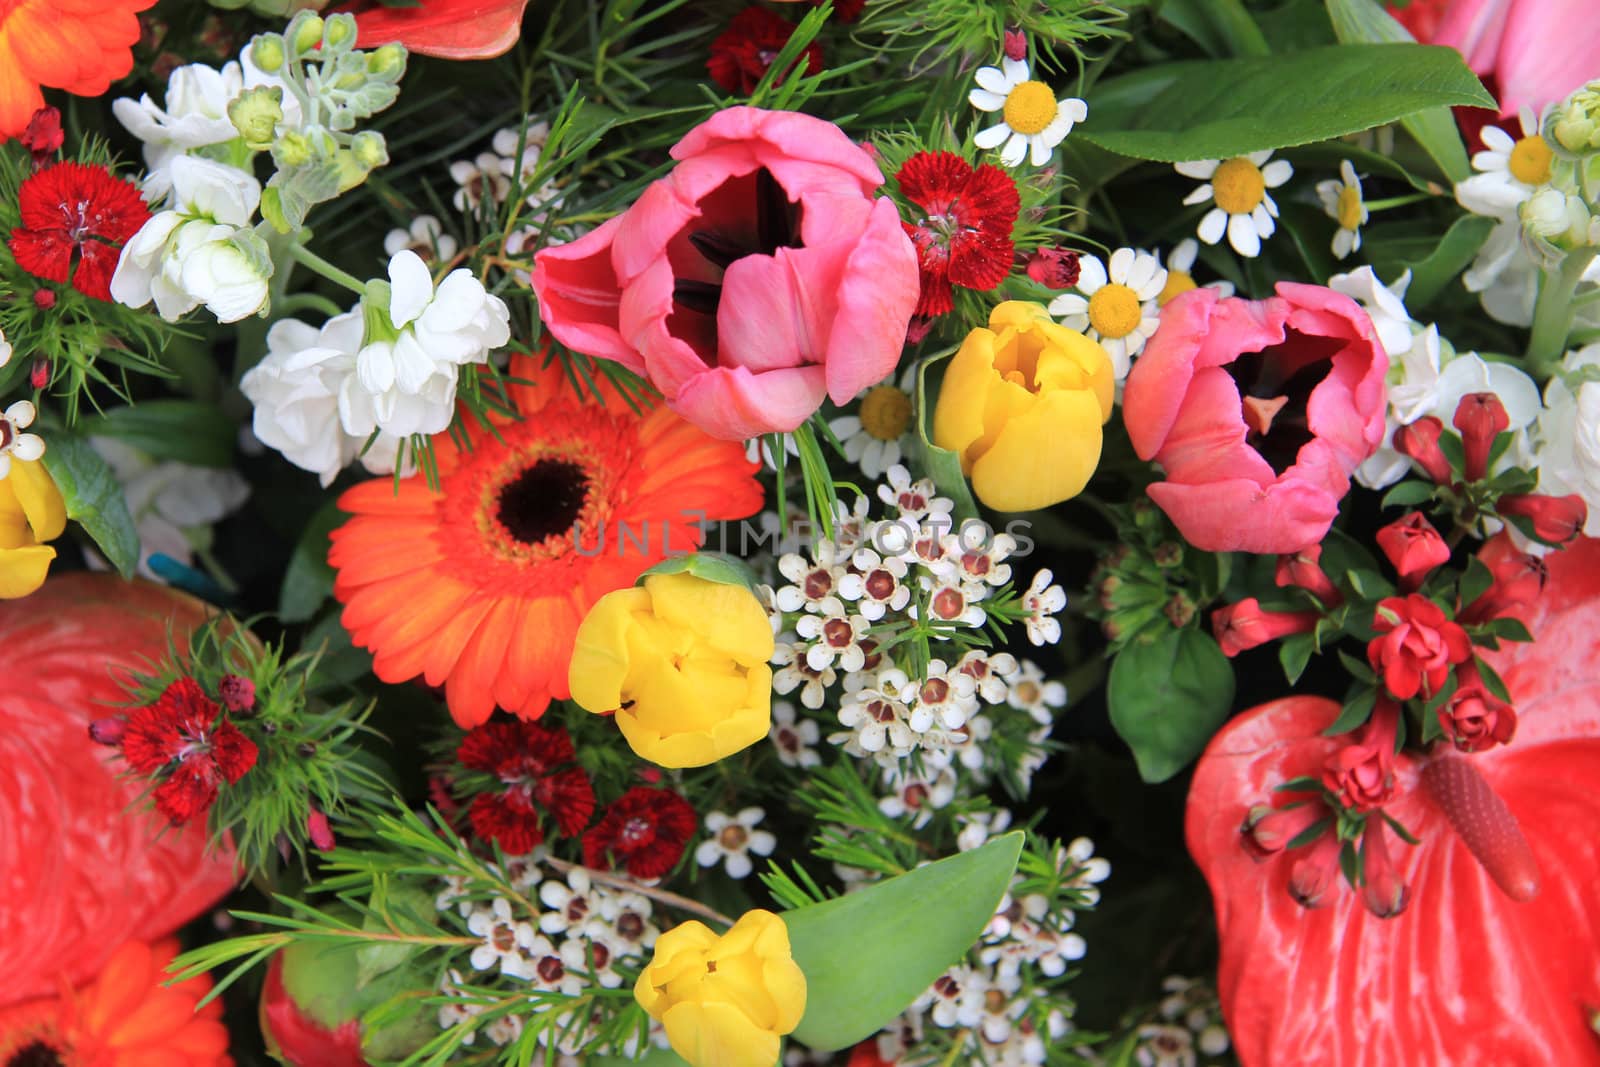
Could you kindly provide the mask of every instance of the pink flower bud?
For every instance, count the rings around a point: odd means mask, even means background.
[[[1490,392],[1466,394],[1461,400],[1454,415],[1452,424],[1461,434],[1464,456],[1464,477],[1469,481],[1477,481],[1485,478],[1490,449],[1496,436],[1509,428],[1509,417],[1498,397]]]
[[[49,310],[55,306],[58,299],[57,293],[52,289],[40,287],[33,292],[33,302],[38,310]]]
[[[1401,913],[1408,903],[1409,895],[1405,884],[1389,855],[1384,835],[1385,819],[1377,812],[1367,820],[1362,839],[1361,852],[1362,874],[1362,899],[1368,910],[1379,918],[1391,918]]]
[[[1394,446],[1396,450],[1412,459],[1435,484],[1448,485],[1453,481],[1451,467],[1438,444],[1443,428],[1442,421],[1432,416],[1425,416],[1408,425],[1400,427],[1394,435]]]
[[[1319,799],[1279,808],[1262,805],[1253,806],[1240,829],[1243,847],[1259,863],[1277,854],[1318,821],[1329,816],[1328,808]]]
[[[1313,630],[1321,616],[1319,612],[1274,612],[1261,609],[1258,600],[1252,597],[1212,612],[1212,625],[1214,634],[1225,655],[1231,658],[1241,652],[1288,635]]]
[[[1477,752],[1510,742],[1517,726],[1517,717],[1514,708],[1490,692],[1473,664],[1469,663],[1457,668],[1458,688],[1438,711],[1438,719],[1443,730],[1458,750],[1465,752]]]
[[[225,674],[221,680],[219,686],[219,697],[224,706],[229,710],[237,713],[247,711],[255,706],[255,688],[253,682],[247,678],[234,674]]]
[[[307,828],[309,837],[314,847],[321,851],[328,851],[335,847],[336,841],[328,818],[325,813],[313,806],[307,818]]]
[[[1376,535],[1377,543],[1402,579],[1406,589],[1415,589],[1433,569],[1449,560],[1451,552],[1444,540],[1420,512],[1411,512],[1400,519],[1380,529]]]
[[[1029,258],[1025,268],[1028,277],[1037,283],[1051,289],[1058,290],[1068,289],[1077,284],[1080,276],[1080,254],[1064,248],[1049,247],[1036,250]]]
[[[115,747],[120,745],[126,729],[126,719],[121,716],[112,716],[97,719],[91,722],[89,729],[89,735],[92,740],[99,744]]]
[[[1343,603],[1343,596],[1320,567],[1321,546],[1317,543],[1296,553],[1279,556],[1275,577],[1276,584],[1280,587],[1294,586],[1307,590],[1326,608],[1331,609]]]
[[[1028,41],[1025,32],[1019,29],[1009,29],[1004,31],[1003,42],[1003,50],[1006,58],[1015,61],[1026,61],[1028,53]]]
[[[1582,497],[1577,495],[1555,496],[1535,494],[1501,496],[1495,506],[1496,511],[1503,516],[1519,516],[1531,520],[1535,535],[1545,541],[1563,545],[1581,533],[1587,518],[1587,507]]]
[[[1303,907],[1315,908],[1331,902],[1332,894],[1337,888],[1340,842],[1336,835],[1328,834],[1317,839],[1295,862],[1291,869],[1288,889],[1293,899]]]
[[[1398,726],[1399,708],[1395,702],[1381,697],[1367,722],[1355,732],[1351,741],[1332,755],[1324,764],[1322,784],[1334,797],[1336,804],[1356,812],[1371,812],[1379,808],[1392,797],[1395,783],[1395,739]]]
[[[43,357],[38,357],[30,370],[30,386],[35,389],[43,389],[48,385],[50,374],[50,366],[48,360]]]
[[[1517,549],[1506,532],[1502,532],[1485,543],[1477,556],[1491,571],[1493,583],[1489,589],[1458,612],[1458,621],[1470,625],[1508,616],[1525,617],[1525,611],[1541,596],[1548,577],[1548,570],[1543,560]]]

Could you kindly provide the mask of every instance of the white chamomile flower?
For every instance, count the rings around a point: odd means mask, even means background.
[[[0,417],[0,481],[8,476],[13,458],[24,461],[36,461],[44,454],[44,441],[36,434],[21,432],[33,423],[36,413],[34,405],[27,400],[19,400],[8,406]]]
[[[912,425],[913,402],[910,394],[914,369],[908,369],[898,383],[888,382],[872,387],[862,395],[856,414],[833,419],[828,425],[842,445],[846,460],[857,465],[868,477],[878,478],[891,466],[900,462],[906,450],[906,436]]]
[[[739,880],[749,876],[753,869],[750,853],[765,857],[773,852],[777,843],[774,835],[767,831],[755,829],[764,817],[764,810],[759,807],[748,807],[731,816],[719,811],[712,811],[706,816],[705,827],[709,836],[698,845],[695,854],[696,860],[701,867],[713,867],[722,861],[729,876]]]
[[[1197,231],[1200,241],[1215,245],[1226,235],[1230,244],[1239,255],[1252,258],[1260,254],[1260,241],[1274,234],[1278,207],[1268,191],[1285,184],[1294,172],[1288,160],[1270,160],[1271,149],[1226,160],[1213,159],[1181,162],[1174,165],[1179,174],[1205,182],[1184,199],[1186,206],[1213,202],[1213,208],[1203,216]]]
[[[1027,155],[1033,166],[1044,166],[1055,147],[1063,141],[1074,125],[1087,117],[1087,105],[1082,99],[1070,98],[1058,101],[1052,89],[1043,82],[1031,79],[1027,61],[1005,58],[1000,67],[980,67],[974,76],[979,86],[969,93],[969,103],[983,112],[1001,112],[1002,121],[979,132],[973,141],[980,150],[1001,147],[1001,162],[1008,167],[1017,167]]]
[[[1550,181],[1555,153],[1541,134],[1538,120],[1531,108],[1525,107],[1518,112],[1523,136],[1515,140],[1499,126],[1484,126],[1480,136],[1486,148],[1472,156],[1472,164],[1478,173],[1458,183],[1455,188],[1456,198],[1463,207],[1476,214],[1502,219],[1515,218],[1520,205],[1531,198],[1538,188]]]
[[[410,250],[427,263],[454,258],[459,246],[455,238],[443,232],[440,220],[429,214],[423,214],[415,217],[407,229],[394,228],[385,235],[384,248],[386,255],[393,256],[403,250]]]
[[[1361,247],[1360,227],[1368,221],[1369,212],[1364,202],[1360,180],[1350,160],[1342,160],[1340,167],[1340,179],[1317,182],[1316,192],[1327,215],[1339,224],[1332,241],[1332,250],[1336,258],[1343,259]]]
[[[1049,305],[1050,315],[1059,317],[1065,327],[1082,332],[1099,342],[1111,358],[1116,379],[1122,381],[1131,369],[1131,360],[1160,325],[1157,299],[1167,284],[1167,272],[1153,255],[1122,247],[1111,254],[1108,267],[1096,257],[1087,254],[1080,258],[1080,275],[1075,290],[1056,297]]]
[[[1193,275],[1193,268],[1197,258],[1199,245],[1195,238],[1185,238],[1174,247],[1165,260],[1167,279],[1157,299],[1158,306],[1164,306],[1177,295],[1198,287]],[[1205,287],[1217,290],[1222,298],[1234,296],[1235,288],[1231,282],[1220,280],[1207,283]]]

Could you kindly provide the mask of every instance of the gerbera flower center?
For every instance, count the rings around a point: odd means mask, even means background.
[[[1053,92],[1045,83],[1035,80],[1029,80],[1013,88],[1007,95],[1003,110],[1003,116],[1007,126],[1017,133],[1031,135],[1041,133],[1056,117],[1059,108]]]
[[[881,441],[894,441],[904,434],[908,428],[912,412],[911,398],[903,391],[893,386],[882,385],[870,390],[862,400],[859,415],[863,430],[871,436]]]
[[[40,1040],[36,1040],[13,1053],[5,1062],[4,1067],[63,1067],[64,1062],[58,1054],[58,1050]]]
[[[1158,304],[1162,306],[1178,295],[1198,287],[1191,274],[1185,271],[1173,270],[1169,268],[1166,282],[1157,298]]]
[[[1339,192],[1336,208],[1336,217],[1340,227],[1346,230],[1355,230],[1361,225],[1363,204],[1360,188],[1347,184]]]
[[[1536,134],[1519,139],[1511,150],[1508,161],[1508,170],[1517,180],[1530,185],[1541,185],[1550,179],[1554,151],[1542,136]]]
[[[1138,328],[1142,317],[1140,302],[1136,293],[1128,286],[1118,283],[1108,283],[1093,293],[1089,299],[1088,315],[1092,326],[1102,337],[1114,339],[1124,337]]]
[[[539,459],[499,489],[496,517],[515,540],[530,544],[536,544],[569,531],[581,512],[588,495],[590,484],[587,474],[578,464],[565,459]]]
[[[1247,158],[1237,157],[1220,163],[1212,178],[1213,194],[1216,205],[1229,215],[1248,214],[1261,204],[1265,195],[1266,183],[1261,169]]]

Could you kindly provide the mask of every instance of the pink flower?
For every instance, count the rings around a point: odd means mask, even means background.
[[[1257,599],[1251,597],[1215,610],[1211,618],[1214,634],[1224,654],[1231,658],[1242,652],[1285,636],[1313,630],[1321,617],[1320,613],[1312,611],[1292,612],[1263,611]]]
[[[1203,550],[1293,554],[1321,540],[1331,525],[1352,472],[1381,442],[1384,431],[1386,357],[1367,316],[1352,300],[1323,287],[1284,282],[1277,285],[1277,296],[1258,302],[1222,297],[1212,288],[1195,289],[1173,298],[1162,310],[1161,323],[1126,382],[1124,419],[1136,453],[1163,465],[1167,480],[1152,485],[1148,492],[1190,543]]]
[[[1493,75],[1498,83],[1501,115],[1514,115],[1524,104],[1537,112],[1547,104],[1559,100],[1600,72],[1600,36],[1593,32],[1594,0],[1454,0],[1447,4],[1429,43],[1454,47],[1463,54],[1470,69],[1481,75]]]
[[[1377,543],[1408,588],[1414,588],[1422,582],[1431,571],[1450,560],[1451,550],[1437,531],[1419,511],[1410,513],[1378,530],[1376,536]]]
[[[1340,806],[1359,813],[1372,812],[1383,806],[1393,796],[1395,781],[1394,767],[1396,734],[1400,708],[1392,701],[1380,699],[1368,721],[1357,730],[1351,740],[1328,757],[1323,766],[1321,781]]]
[[[1377,635],[1368,643],[1368,660],[1381,677],[1388,693],[1398,700],[1407,700],[1420,693],[1429,698],[1445,684],[1454,666],[1468,661],[1472,655],[1472,644],[1464,629],[1456,622],[1449,619],[1440,605],[1419,594],[1413,593],[1403,598],[1391,597],[1380,600],[1372,623]]]
[[[532,275],[542,318],[560,343],[585,354],[615,361],[649,378],[675,411],[713,436],[733,440],[797,428],[828,396],[840,405],[894,371],[920,291],[917,254],[890,199],[872,196],[884,179],[871,157],[831,123],[801,114],[737,106],[718,113],[688,133],[670,152],[679,164],[625,212],[576,241],[540,251]]]

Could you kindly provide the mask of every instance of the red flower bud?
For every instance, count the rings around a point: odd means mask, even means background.
[[[1469,481],[1478,481],[1485,477],[1490,449],[1496,436],[1509,428],[1509,417],[1498,397],[1490,392],[1466,394],[1461,400],[1454,415],[1452,424],[1461,434],[1464,456],[1464,477]]]
[[[54,290],[47,288],[39,288],[33,292],[33,301],[36,307],[41,310],[48,310],[54,307],[58,299],[58,295]]]
[[[1280,587],[1293,586],[1308,590],[1326,609],[1332,609],[1343,602],[1342,595],[1320,567],[1321,547],[1318,543],[1291,555],[1281,555],[1278,559],[1274,582]]]
[[[310,810],[307,820],[307,829],[310,840],[314,847],[320,851],[328,851],[335,847],[336,841],[328,818],[325,813],[313,806]]]
[[[1433,569],[1449,560],[1451,553],[1444,540],[1420,512],[1411,512],[1400,519],[1380,529],[1376,535],[1377,543],[1402,579],[1406,589],[1415,589]]]
[[[1368,910],[1379,918],[1391,918],[1401,913],[1408,903],[1409,895],[1405,884],[1390,858],[1384,836],[1385,820],[1378,812],[1367,820],[1362,839],[1361,851],[1362,877],[1362,899]]]
[[[1306,854],[1297,859],[1291,869],[1288,890],[1294,900],[1305,908],[1315,908],[1331,902],[1331,895],[1337,888],[1339,865],[1340,841],[1336,835],[1328,834],[1321,837],[1306,850]]]
[[[1485,543],[1478,556],[1491,572],[1493,583],[1488,590],[1458,612],[1458,621],[1471,625],[1507,616],[1526,617],[1526,612],[1540,597],[1548,577],[1548,571],[1544,561],[1516,548],[1507,533],[1502,532]]]
[[[1028,41],[1025,32],[1019,29],[1008,29],[1004,31],[1003,42],[1004,56],[1013,61],[1026,61],[1028,52]]]
[[[50,377],[50,363],[43,357],[38,357],[30,370],[30,386],[35,389],[43,389],[48,385]]]
[[[1476,752],[1510,742],[1516,728],[1517,718],[1514,708],[1494,695],[1485,685],[1476,667],[1469,663],[1459,668],[1457,674],[1459,685],[1456,691],[1438,711],[1438,718],[1442,728],[1458,750],[1465,752]]]
[[[1574,494],[1559,497],[1539,494],[1501,496],[1494,507],[1501,516],[1519,516],[1531,520],[1535,535],[1544,541],[1563,544],[1577,537],[1582,531],[1587,519],[1587,507],[1582,497]]]
[[[33,155],[36,168],[42,167],[49,156],[53,155],[64,145],[64,133],[61,126],[59,111],[55,107],[45,106],[34,112],[20,138],[23,145]]]
[[[126,728],[126,719],[121,716],[112,716],[94,720],[89,725],[89,735],[92,740],[99,744],[115,747],[121,744]]]
[[[1262,610],[1256,598],[1249,598],[1216,610],[1212,614],[1213,632],[1224,654],[1230,658],[1245,650],[1251,649],[1284,636],[1312,630],[1320,619],[1320,613],[1312,611],[1296,612],[1276,612]]]
[[[1029,258],[1025,268],[1028,277],[1038,284],[1054,290],[1068,289],[1077,284],[1080,276],[1080,254],[1074,251],[1053,247],[1037,249]]]
[[[1447,486],[1453,481],[1451,468],[1438,443],[1443,427],[1442,421],[1432,416],[1425,416],[1408,425],[1402,426],[1394,434],[1394,446],[1396,450],[1412,459],[1433,482]]]
[[[933,327],[933,318],[913,317],[908,324],[906,339],[906,344],[917,344],[927,337]]]
[[[1471,642],[1461,625],[1448,619],[1440,606],[1417,593],[1403,597],[1390,597],[1379,602],[1373,622],[1376,635],[1368,644],[1368,660],[1380,675],[1389,694],[1399,700],[1407,700],[1421,693],[1426,696],[1433,694],[1447,681],[1453,665],[1465,662],[1471,655]]]
[[[253,682],[245,677],[233,674],[225,674],[219,684],[219,697],[224,706],[231,712],[244,712],[254,707],[256,694]]]
[[[1380,698],[1370,718],[1355,734],[1353,740],[1333,754],[1324,764],[1322,783],[1333,795],[1337,804],[1357,812],[1370,812],[1380,807],[1393,796],[1395,742],[1399,711],[1398,705],[1392,701]]]
[[[1267,859],[1283,850],[1295,839],[1320,820],[1330,816],[1327,807],[1318,799],[1281,808],[1259,805],[1252,807],[1240,829],[1243,847],[1258,862]]]

